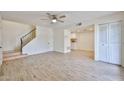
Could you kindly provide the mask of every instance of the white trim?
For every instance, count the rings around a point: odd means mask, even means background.
[[[99,60],[99,55],[98,57],[99,53],[98,49],[99,50],[98,48],[100,47],[98,47],[99,37],[98,33],[99,34],[98,28],[98,24],[95,24],[95,37],[94,35],[95,40],[94,38],[95,42],[94,46],[95,50],[94,55],[95,53],[95,59],[96,61]]]
[[[124,48],[123,50],[124,44],[124,39],[123,41],[124,37],[124,20],[122,21],[121,22],[121,64],[124,68]]]

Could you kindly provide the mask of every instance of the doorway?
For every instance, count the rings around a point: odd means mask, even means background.
[[[95,30],[94,27],[95,29],[94,25],[89,25],[85,27],[77,28],[77,29],[72,31],[71,34],[71,50],[74,51],[83,51],[85,55],[86,54],[90,55],[91,58],[94,59],[94,42],[95,44],[94,40],[95,42],[94,35],[95,31],[94,33]]]

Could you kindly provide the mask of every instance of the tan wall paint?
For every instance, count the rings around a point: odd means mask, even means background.
[[[83,50],[94,51],[94,32],[92,31],[84,31],[86,32],[76,33],[77,39],[76,45],[76,49]]]

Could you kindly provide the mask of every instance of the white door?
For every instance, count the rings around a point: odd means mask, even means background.
[[[108,24],[103,24],[99,25],[99,60],[106,62],[108,62],[109,59],[108,54],[109,56],[108,51]]]
[[[115,22],[117,23],[110,23],[109,26],[109,49],[110,61],[108,62],[115,64],[121,64],[121,23],[119,22]]]

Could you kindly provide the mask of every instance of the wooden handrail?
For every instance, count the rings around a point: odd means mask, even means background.
[[[22,39],[37,29],[35,27],[33,30],[21,37]]]
[[[22,54],[22,49],[24,45],[23,38],[24,38],[32,33],[37,29],[35,28],[32,30],[31,31],[20,38],[21,44],[20,48],[22,48],[20,50]]]
[[[20,39],[21,43],[21,49],[20,47],[21,50],[21,54],[22,52],[23,43],[22,38]]]

